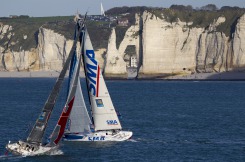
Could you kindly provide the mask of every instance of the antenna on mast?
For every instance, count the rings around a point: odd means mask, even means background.
[[[102,1],[101,3],[101,16],[105,16],[105,13],[103,8]]]

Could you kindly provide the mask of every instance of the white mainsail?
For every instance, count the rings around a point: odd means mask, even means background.
[[[101,130],[109,130],[122,129],[121,125],[114,107],[110,96],[107,88],[101,71],[97,61],[96,62],[95,55],[89,35],[86,29],[85,30],[84,51],[84,63],[86,74],[87,83],[91,105],[95,132],[96,131]]]

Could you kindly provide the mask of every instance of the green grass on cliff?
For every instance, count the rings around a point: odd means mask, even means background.
[[[194,23],[188,27],[199,27],[206,28],[216,20],[220,17],[225,17],[226,21],[218,26],[216,30],[217,32],[221,32],[225,33],[226,36],[230,36],[230,38],[232,34],[235,30],[235,27],[238,19],[244,14],[245,14],[245,9],[224,10],[211,11],[195,10],[190,11],[186,10],[165,9],[149,9],[149,11],[153,13],[156,16],[161,19],[165,18],[168,22],[172,23],[178,21],[178,19],[183,22],[192,22]]]
[[[73,17],[69,16],[65,16],[63,17],[46,17],[16,18],[4,18],[0,19],[0,22],[4,25],[8,25],[12,26],[13,30],[6,34],[4,38],[0,40],[0,45],[4,47],[14,51],[27,50],[31,48],[36,48],[38,42],[37,41],[39,28],[46,25],[50,23],[61,22],[65,22],[69,21]],[[12,37],[7,39],[7,35],[12,35]],[[24,36],[27,36],[27,39],[24,39]],[[7,41],[12,42],[6,44],[4,43],[9,42]],[[14,42],[16,44],[10,44]]]
[[[130,25],[135,24],[135,13],[142,14],[146,10],[152,13],[161,19],[165,18],[169,22],[175,22],[179,19],[183,22],[193,22],[193,24],[189,26],[190,28],[195,27],[201,27],[206,28],[212,23],[219,17],[222,16],[226,18],[226,21],[218,26],[216,30],[218,32],[222,32],[231,38],[233,33],[234,33],[236,24],[238,19],[245,13],[245,9],[228,7],[228,9],[223,9],[215,11],[189,10],[182,10],[163,8],[154,8],[148,7],[142,6],[144,7],[119,7],[108,10],[106,14],[110,16],[116,16],[120,18],[127,18],[129,21],[129,26],[126,27],[121,27],[117,26],[115,22],[110,23],[105,21],[87,21],[88,30],[94,47],[95,49],[102,48],[107,48],[109,37],[111,33],[111,27],[116,27],[116,32],[117,38],[116,43],[117,49],[123,39],[126,32]],[[73,16],[57,16],[55,17],[40,17],[18,18],[0,18],[0,24],[9,25],[13,26],[13,30],[6,34],[4,38],[0,39],[0,46],[4,47],[7,50],[19,51],[22,50],[28,50],[31,48],[36,48],[37,46],[38,31],[41,26],[46,28],[51,29],[58,33],[64,35],[68,39],[73,39],[74,31],[74,27]],[[24,36],[27,36],[27,39],[24,39]],[[140,32],[135,34],[142,33]]]
[[[41,26],[45,28],[53,30],[58,33],[65,36],[65,38],[69,39],[73,39],[74,33],[74,24],[73,20],[74,16],[60,16],[58,17],[44,17],[28,18],[22,19],[24,18],[16,18],[12,19],[8,18],[4,18],[0,19],[0,22],[5,25],[11,25],[13,28],[13,30],[6,34],[4,38],[0,40],[0,45],[13,51],[28,50],[31,48],[36,48],[37,46],[38,31]],[[108,41],[111,30],[109,27],[109,23],[107,22],[87,21],[87,25],[91,40],[95,49],[102,48],[107,48]],[[15,33],[10,39],[6,36],[12,33]],[[8,43],[6,44],[7,41],[11,42],[15,42],[17,44],[12,44]],[[24,35],[27,35],[27,39],[23,39]]]

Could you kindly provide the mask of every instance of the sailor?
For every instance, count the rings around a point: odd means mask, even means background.
[[[112,133],[113,135],[116,134],[116,130],[112,130]]]
[[[26,145],[26,150],[29,151],[30,147],[29,145]]]

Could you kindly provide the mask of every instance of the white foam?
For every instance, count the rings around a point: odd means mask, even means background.
[[[139,142],[137,140],[133,139],[129,139],[126,141],[135,142]]]
[[[50,155],[52,156],[53,155],[63,155],[65,153],[61,150],[55,149],[57,150],[53,150],[47,154]]]
[[[14,155],[10,154],[12,155],[1,155],[0,157],[0,161],[3,160],[10,160],[22,158],[22,156],[18,156]]]

